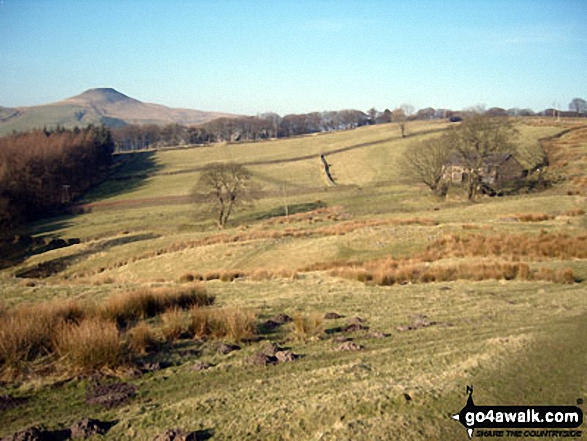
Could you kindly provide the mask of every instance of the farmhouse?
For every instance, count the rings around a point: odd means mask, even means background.
[[[480,167],[476,169],[474,174],[479,175],[480,183],[488,187],[495,189],[503,188],[506,183],[525,177],[528,173],[512,154],[506,153],[496,153],[480,159],[480,161],[473,157],[466,160],[460,155],[453,155],[446,164],[443,174],[443,180],[450,183],[459,184],[466,182],[469,174],[473,172],[470,165],[481,163]]]

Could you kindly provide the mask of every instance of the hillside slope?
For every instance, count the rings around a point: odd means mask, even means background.
[[[14,131],[24,131],[36,128],[61,126],[70,127],[104,123],[108,126],[114,127],[129,124],[164,124],[175,123],[187,125],[203,123],[222,116],[232,116],[227,114],[188,109],[176,109],[157,104],[144,103],[121,93],[111,88],[99,88],[88,90],[79,95],[54,103],[36,106],[15,108],[17,109],[0,107],[0,136]]]

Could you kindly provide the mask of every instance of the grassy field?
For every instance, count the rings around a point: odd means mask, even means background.
[[[454,194],[443,200],[405,179],[397,161],[404,150],[447,129],[447,123],[415,122],[408,125],[408,137],[402,141],[398,126],[389,124],[294,139],[165,151],[123,157],[114,178],[93,191],[84,202],[86,214],[49,219],[32,226],[36,235],[81,239],[79,244],[35,255],[0,273],[0,318],[23,305],[72,299],[98,310],[121,292],[202,286],[215,300],[212,311],[234,308],[254,315],[260,332],[252,339],[182,336],[164,339],[157,351],[136,355],[135,365],[102,371],[102,378],[56,369],[42,376],[43,367],[69,361],[52,355],[37,358],[23,375],[3,373],[0,396],[27,399],[20,405],[0,407],[0,437],[39,423],[51,430],[64,429],[83,416],[116,422],[104,437],[111,440],[150,439],[170,428],[198,431],[199,439],[280,440],[466,439],[465,429],[449,417],[465,406],[467,385],[474,385],[476,405],[537,404],[574,405],[579,398],[587,398],[586,282],[587,274],[585,235],[587,132],[574,121],[518,123],[522,152],[531,151],[541,139],[575,129],[547,142],[553,171],[565,179],[547,191],[468,202]],[[226,160],[248,165],[263,197],[252,207],[237,214],[223,232],[188,197],[205,164]],[[528,276],[464,276],[444,281],[422,280],[421,272],[435,268],[443,275],[451,265],[466,271],[476,264],[494,268],[521,264],[528,265]],[[136,396],[113,409],[88,403],[88,394],[97,383],[125,382],[136,387]],[[259,367],[249,360],[272,341],[302,356],[294,362]],[[391,271],[391,257],[400,270],[411,271],[411,282],[384,283],[363,277],[368,270],[380,275]],[[140,318],[156,332],[167,335],[170,316],[163,314]],[[295,318],[294,322],[268,328],[262,324],[280,312]],[[324,153],[338,185],[328,186],[319,158]],[[220,340],[241,345],[241,349],[222,356],[216,349]],[[355,351],[338,351],[344,335],[363,348]],[[157,361],[165,368],[139,372],[136,364]],[[345,329],[352,317],[361,317],[363,329]],[[462,241],[480,244],[458,251],[447,246]],[[191,320],[188,312],[179,310],[176,321]],[[332,321],[323,318],[330,311],[343,316]],[[209,369],[194,371],[196,363],[208,363]],[[287,203],[292,217],[279,216]],[[133,332],[128,327],[120,331],[123,339]],[[299,331],[305,317],[310,328]]]

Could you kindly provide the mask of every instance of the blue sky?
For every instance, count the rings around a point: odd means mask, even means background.
[[[95,87],[112,87],[139,100],[171,106],[249,114],[274,111],[280,114],[355,108],[365,111],[373,106],[381,110],[409,102],[412,106],[459,109],[479,104],[504,107],[529,107],[539,111],[556,103],[565,109],[573,97],[587,98],[587,1],[541,0],[434,1],[306,0],[238,1],[234,0],[196,1],[88,0],[66,1],[0,0],[0,106],[25,106],[57,101]]]

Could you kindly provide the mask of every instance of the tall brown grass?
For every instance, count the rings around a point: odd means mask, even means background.
[[[195,308],[190,309],[190,319],[191,317],[190,331],[198,338],[210,337],[228,340],[236,342],[250,340],[255,336],[257,329],[256,315],[253,312],[233,307],[225,307],[217,309]]]
[[[574,258],[587,259],[587,235],[573,236],[561,233],[548,233],[544,232],[538,235],[507,234],[493,235],[470,234],[460,235],[446,235],[430,244],[419,257],[428,261],[434,261],[449,257],[481,257],[522,258],[526,260],[534,260],[557,259],[566,260]]]
[[[129,330],[126,335],[126,344],[131,353],[139,354],[142,355],[158,349],[160,345],[160,340],[157,334],[153,328],[145,322],[141,322]]]
[[[114,369],[121,366],[124,362],[122,343],[116,324],[112,321],[95,317],[84,320],[78,324],[64,324],[58,328],[55,337],[56,352],[64,359],[66,364],[75,372],[90,373],[103,368]]]
[[[160,317],[161,319],[161,328],[164,338],[168,341],[174,341],[180,338],[181,336],[186,334],[190,329],[190,318],[186,312],[176,307],[166,310]]]
[[[188,309],[194,306],[204,306],[211,305],[214,301],[213,297],[209,296],[203,285],[198,284],[187,287],[163,288],[154,289],[152,288],[144,288],[136,291],[122,292],[113,296],[109,297],[100,309],[102,316],[116,321],[120,327],[125,327],[132,323],[142,319],[153,317],[169,309],[173,308]]]
[[[571,268],[556,271],[545,267],[532,271],[527,263],[512,263],[496,261],[486,261],[482,262],[465,262],[456,264],[440,265],[432,265],[424,263],[395,263],[395,265],[385,265],[380,262],[380,266],[371,264],[366,267],[351,267],[332,269],[329,275],[385,286],[389,286],[397,284],[443,282],[461,280],[471,280],[475,281],[488,280],[540,280],[561,283],[573,283],[579,279]]]
[[[0,317],[0,366],[15,367],[22,364],[50,354],[54,352],[55,346],[54,338],[57,328],[65,324],[77,324],[83,320],[87,312],[74,300],[54,301],[34,304],[23,304],[11,310],[6,310]]]
[[[307,315],[300,313],[294,315],[292,323],[292,333],[295,339],[304,339],[318,335],[324,331],[323,315],[319,314],[311,314]]]

